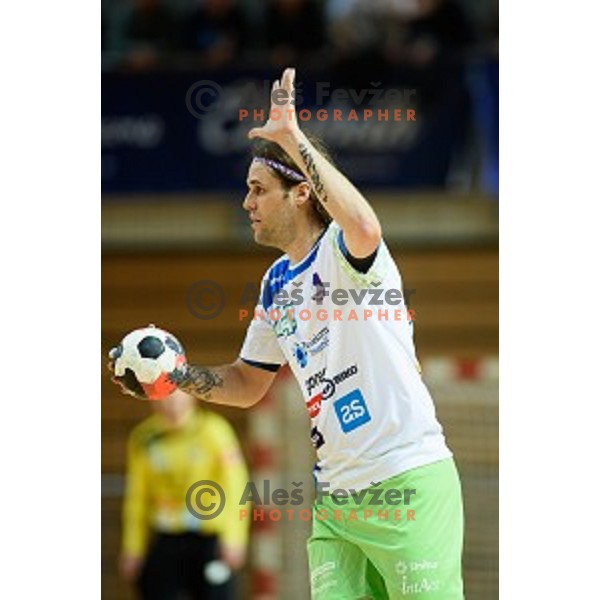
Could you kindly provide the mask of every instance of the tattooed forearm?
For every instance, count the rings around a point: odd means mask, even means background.
[[[299,145],[299,150],[307,169],[308,173],[313,185],[315,192],[322,203],[327,203],[327,196],[324,185],[322,181],[313,158],[307,146],[302,141]]]
[[[212,392],[219,388],[223,388],[223,379],[217,372],[209,368],[193,365],[188,365],[184,372],[179,375],[175,380],[180,389],[191,394],[200,400],[207,401],[211,400]]]

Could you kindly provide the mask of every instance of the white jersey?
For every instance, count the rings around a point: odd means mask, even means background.
[[[338,488],[359,490],[408,470],[450,457],[431,397],[422,380],[413,342],[413,328],[402,293],[401,275],[382,239],[374,261],[366,273],[359,273],[348,261],[341,230],[336,223],[332,223],[304,259],[293,266],[286,254],[277,260],[265,275],[260,301],[249,327],[240,355],[246,362],[273,365],[289,364],[300,385],[311,421],[311,437],[319,458],[314,472],[318,482],[330,484],[330,491]]]

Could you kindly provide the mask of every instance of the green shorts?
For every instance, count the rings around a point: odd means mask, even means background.
[[[447,459],[402,473],[366,490],[362,498],[356,493],[348,498],[325,496],[315,501],[313,511],[313,531],[308,543],[308,555],[311,579],[311,600],[373,600],[413,598],[417,600],[463,600],[461,564],[463,536],[463,512],[460,482],[453,459]]]

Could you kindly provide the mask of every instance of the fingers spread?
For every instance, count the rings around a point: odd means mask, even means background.
[[[286,68],[283,74],[282,79],[284,89],[289,91],[293,90],[295,75],[295,68]]]

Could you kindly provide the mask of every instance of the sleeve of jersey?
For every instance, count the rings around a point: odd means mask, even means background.
[[[262,367],[281,365],[285,364],[287,361],[281,349],[276,336],[271,326],[263,317],[258,316],[251,320],[240,354],[240,358],[249,364]],[[257,311],[258,315],[262,314],[258,306]],[[266,370],[275,370],[270,368]]]
[[[328,242],[331,246],[335,257],[342,270],[359,288],[367,288],[376,287],[381,284],[385,276],[389,263],[390,257],[386,247],[382,239],[377,249],[374,260],[366,272],[360,272],[350,263],[347,257],[347,250],[344,243],[342,230],[337,223],[332,223],[328,235]]]

